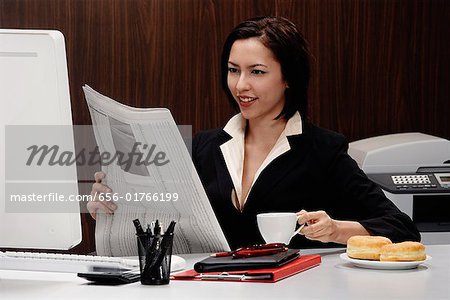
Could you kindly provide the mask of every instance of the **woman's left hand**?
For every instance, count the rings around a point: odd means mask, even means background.
[[[337,233],[337,226],[336,221],[331,218],[325,211],[313,211],[309,212],[302,210],[297,213],[298,217],[298,223],[307,225],[299,232],[307,238],[311,240],[317,240],[323,242],[335,242]]]

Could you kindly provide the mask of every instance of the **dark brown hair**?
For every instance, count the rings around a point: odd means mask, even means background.
[[[288,119],[294,115],[296,111],[299,111],[303,120],[307,121],[308,105],[307,92],[310,75],[309,53],[307,43],[296,27],[294,23],[283,17],[259,17],[247,20],[235,27],[228,36],[223,47],[221,59],[221,76],[222,86],[227,95],[232,106],[239,112],[239,106],[235,101],[228,87],[227,81],[228,71],[228,62],[230,53],[233,43],[237,40],[257,37],[263,45],[270,49],[281,66],[282,75],[288,86],[285,92],[285,97],[286,101],[283,110],[277,118],[281,117]]]

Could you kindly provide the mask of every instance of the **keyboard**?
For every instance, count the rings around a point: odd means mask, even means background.
[[[28,252],[0,251],[0,269],[16,270],[39,271],[65,272],[70,273],[97,272],[117,270],[128,270],[139,269],[139,259],[115,257],[67,254],[62,254],[35,252]],[[178,256],[172,255],[171,264],[171,271],[177,271],[185,268],[186,262],[184,259]]]

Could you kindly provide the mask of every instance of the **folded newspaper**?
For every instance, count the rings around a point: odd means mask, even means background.
[[[147,224],[157,219],[166,226],[173,220],[178,222],[174,237],[173,253],[198,253],[226,251],[229,247],[195,169],[187,147],[169,110],[164,108],[135,108],[121,104],[97,92],[85,84],[83,88],[91,116],[95,137],[101,158],[116,159],[114,163],[102,164],[102,169],[107,175],[103,183],[112,188],[112,193],[102,196],[118,205],[115,215],[97,214],[95,234],[97,255],[120,256],[137,255],[137,245],[134,226],[132,220],[139,218],[142,224]]]

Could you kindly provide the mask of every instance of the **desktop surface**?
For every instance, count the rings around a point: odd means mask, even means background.
[[[0,270],[0,293],[3,299],[58,299],[62,297],[69,299],[97,299],[101,297],[105,299],[144,299],[150,297],[154,299],[235,299],[335,299],[450,299],[450,245],[432,245],[427,247],[427,253],[433,259],[415,269],[407,270],[374,270],[357,268],[341,260],[339,256],[344,250],[329,249],[311,250],[302,250],[303,254],[317,253],[323,256],[321,265],[288,278],[276,283],[223,282],[171,281],[169,285],[163,286],[148,286],[142,285],[138,282],[119,286],[106,286],[94,285],[74,274],[15,271]],[[205,257],[205,254],[185,255],[188,267],[192,267],[194,263]]]

